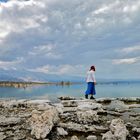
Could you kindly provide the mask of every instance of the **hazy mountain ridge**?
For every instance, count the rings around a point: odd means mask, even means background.
[[[30,82],[28,81],[37,82],[57,82],[62,81],[79,82],[85,82],[86,78],[81,76],[74,76],[62,75],[50,74],[46,74],[38,72],[21,71],[11,70],[13,71],[7,71],[1,70],[0,73],[0,81],[25,81]],[[110,84],[114,83],[112,84],[122,83],[120,84],[126,83],[130,83],[134,82],[135,83],[139,83],[140,81],[140,79],[107,79],[97,78],[97,83],[104,84]]]

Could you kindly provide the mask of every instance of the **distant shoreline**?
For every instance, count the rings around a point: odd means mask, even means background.
[[[87,83],[82,81],[80,82],[76,82],[66,81],[50,82],[43,82],[29,81],[31,82],[27,81],[0,81],[0,87],[10,87],[21,88],[25,88],[30,86],[41,85],[49,85],[64,86],[68,86],[78,84],[82,84]],[[125,81],[127,80],[123,81],[117,80],[119,81],[99,81],[98,80],[97,85],[112,85],[127,84],[140,84],[140,83],[139,79],[138,81],[129,81],[131,80]]]
[[[34,82],[20,81],[0,81],[0,87],[10,87],[21,88],[25,88],[30,86],[39,85],[58,85],[63,86],[67,85],[67,86],[75,84],[80,84],[83,82],[73,82],[67,81],[53,82]]]

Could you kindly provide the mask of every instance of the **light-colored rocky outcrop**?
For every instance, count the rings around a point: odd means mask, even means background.
[[[113,119],[110,125],[110,131],[105,134],[102,139],[105,140],[109,140],[110,137],[110,139],[119,140],[126,140],[128,134],[129,134],[127,129],[126,128],[126,127],[123,120],[119,118],[117,119]]]
[[[32,115],[30,119],[31,131],[32,129],[31,133],[33,136],[34,134],[36,138],[39,139],[44,138],[49,134],[53,127],[55,123],[59,120],[58,116],[58,112],[57,112],[56,108],[52,107],[48,107],[43,113],[37,110],[33,110],[32,113]]]
[[[35,140],[39,139],[46,140],[65,140],[69,139],[74,140],[86,139],[91,140],[89,139],[106,140],[140,140],[140,113],[139,102],[140,98],[135,98],[129,99],[125,98],[117,99],[98,99],[98,101],[94,100],[86,99],[76,99],[72,97],[61,97],[61,101],[58,103],[52,103],[47,100],[0,100],[0,140]]]

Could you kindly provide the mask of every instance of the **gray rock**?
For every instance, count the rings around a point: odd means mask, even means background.
[[[138,140],[134,137],[132,137],[131,140]]]
[[[121,111],[124,111],[129,109],[129,107],[128,106],[124,104],[124,102],[118,100],[115,100],[111,101],[111,105],[110,103],[107,108],[109,109],[107,110],[115,111],[119,111],[117,112]]]
[[[123,98],[119,98],[117,99],[125,102],[128,103],[134,103],[132,102],[140,103],[140,97],[121,97]]]
[[[87,140],[97,140],[97,137],[93,135],[89,135],[86,139]]]
[[[13,125],[15,125],[21,123],[21,118],[15,117],[9,117],[7,118],[3,116],[0,116],[0,126]]]
[[[103,133],[102,140],[117,140],[114,135],[113,135],[111,131],[106,132],[104,135]]]
[[[80,101],[78,102],[78,106],[77,110],[87,111],[88,110],[97,110],[102,109],[102,105],[98,103],[96,103],[92,101],[93,102],[89,101],[90,102],[84,101]]]
[[[76,101],[72,100],[68,101],[62,101],[63,106],[66,107],[77,107],[78,105]]]
[[[118,118],[119,119],[113,119],[110,125],[110,129],[113,134],[114,134],[115,138],[117,138],[119,140],[126,140],[127,135],[129,134],[127,129],[126,128],[125,124],[124,126],[124,121],[122,119]]]
[[[135,127],[131,130],[134,132],[138,132],[136,133],[140,134],[140,128]]]
[[[86,110],[88,111],[78,111],[76,112],[77,116],[77,119],[79,123],[82,122],[84,124],[93,123],[94,122],[98,122],[99,118],[96,111],[90,110]]]
[[[122,114],[114,111],[107,111],[107,114],[114,116],[122,116]]]
[[[94,125],[90,126],[76,123],[71,122],[67,123],[60,123],[57,125],[63,128],[65,128],[70,131],[75,132],[73,131],[78,132],[85,132],[83,133],[87,132],[91,132],[100,133],[98,134],[103,133],[109,130],[107,129],[109,128],[106,128],[102,126],[98,126]]]
[[[138,137],[138,140],[140,140],[140,134]]]
[[[72,135],[71,140],[79,140],[77,136],[73,136]]]
[[[4,140],[6,137],[4,133],[5,132],[0,132],[0,140]]]
[[[111,101],[115,100],[115,98],[99,98],[95,100],[99,103],[103,103],[106,104],[111,103]]]
[[[57,134],[63,136],[68,135],[68,132],[63,129],[64,128],[58,127],[57,128]]]

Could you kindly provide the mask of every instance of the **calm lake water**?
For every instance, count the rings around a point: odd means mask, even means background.
[[[24,88],[3,87],[0,87],[0,98],[25,99],[48,99],[52,101],[57,101],[57,98],[61,96],[70,96],[79,97],[84,97],[84,93],[86,89],[87,84],[81,84],[77,85],[65,86],[45,85],[35,86]],[[125,83],[121,84],[100,84],[96,85],[96,93],[95,98],[108,97],[140,97],[140,83]]]

